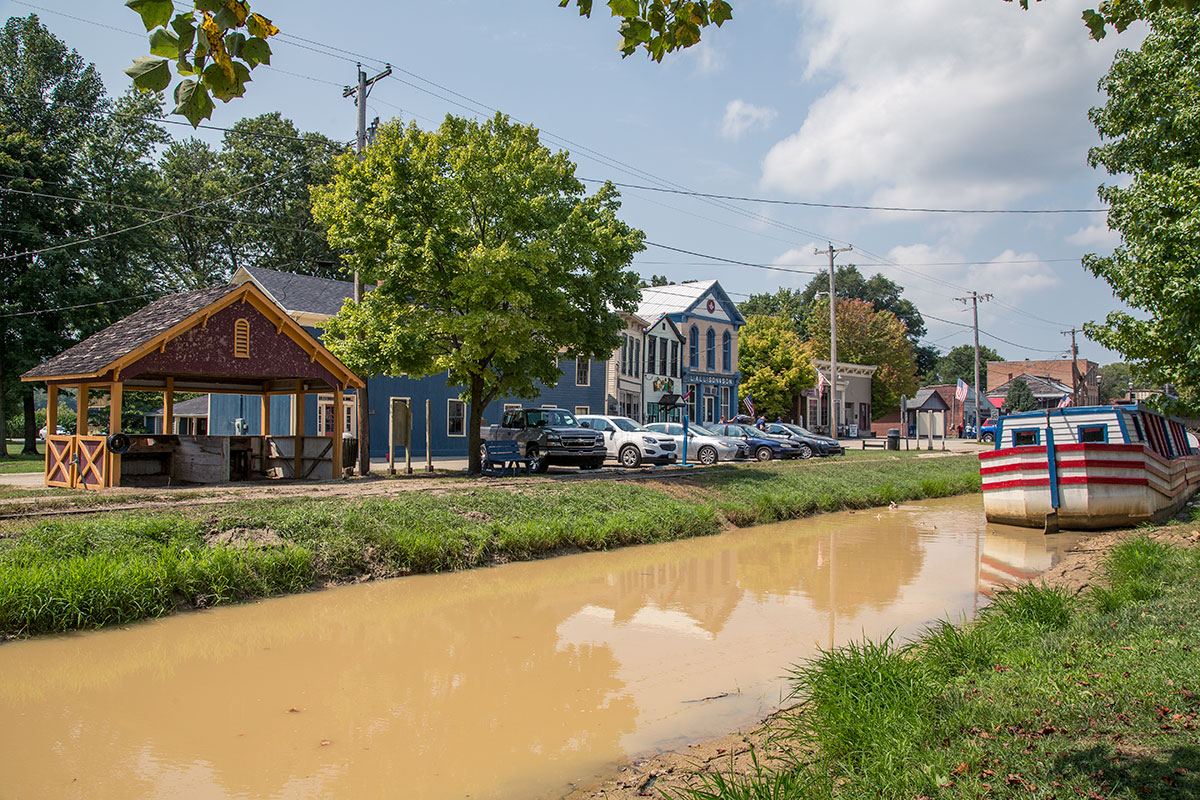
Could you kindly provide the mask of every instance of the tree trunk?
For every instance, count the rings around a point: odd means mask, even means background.
[[[27,385],[27,390],[23,399],[24,409],[24,446],[22,450],[22,455],[31,455],[35,456],[40,454],[37,448],[37,428],[33,388]]]
[[[482,459],[481,454],[482,439],[481,432],[483,413],[482,395],[484,390],[482,377],[472,375],[470,383],[468,426],[468,474],[475,475],[481,474]]]

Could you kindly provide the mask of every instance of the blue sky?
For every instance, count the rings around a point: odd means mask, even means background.
[[[401,118],[432,128],[448,113],[490,116],[494,108],[539,127],[547,145],[571,151],[581,177],[717,194],[833,204],[1005,209],[1095,209],[1102,175],[1086,166],[1086,149],[1097,141],[1086,111],[1103,100],[1095,89],[1118,47],[1137,47],[1141,34],[1137,29],[1098,43],[1089,40],[1079,12],[1095,3],[1071,0],[1035,4],[1028,12],[1001,0],[823,0],[736,0],[734,20],[705,34],[702,44],[656,65],[641,54],[621,59],[616,28],[600,2],[590,21],[550,0],[459,0],[327,3],[313,0],[255,0],[251,6],[280,26],[271,66],[257,69],[246,98],[218,107],[211,122],[227,126],[241,117],[277,110],[305,129],[348,140],[354,136],[355,110],[340,88],[355,81],[355,62],[361,58],[370,75],[389,62],[397,71],[372,91],[368,117]],[[653,242],[732,260],[816,271],[826,263],[814,247],[853,245],[837,260],[896,280],[927,317],[928,341],[944,349],[971,341],[969,309],[954,299],[973,289],[996,295],[980,306],[981,341],[1008,358],[1053,358],[1066,353],[1070,340],[1058,333],[1119,307],[1107,286],[1082,270],[1079,257],[1115,246],[1103,214],[971,215],[839,210],[714,200],[625,188],[622,215]],[[122,69],[147,50],[139,19],[118,0],[0,0],[2,16],[37,13],[48,27],[99,68],[112,95],[128,86]],[[663,274],[674,281],[717,278],[734,297],[805,284],[811,276],[710,261],[650,246],[633,264],[642,275]],[[1081,354],[1106,364],[1118,357],[1080,336]]]

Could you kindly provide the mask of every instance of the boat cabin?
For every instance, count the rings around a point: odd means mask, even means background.
[[[1098,443],[1143,445],[1158,455],[1168,459],[1195,454],[1182,423],[1140,406],[1098,406],[1039,410],[1003,416],[998,420],[994,449],[1046,445],[1047,427],[1052,431],[1054,445]]]
[[[47,431],[56,431],[60,391],[76,393],[77,427],[72,435],[46,435],[45,483],[49,486],[100,489],[135,481],[143,484],[224,482],[235,478],[268,477],[319,479],[339,478],[344,473],[342,436],[304,437],[305,394],[332,392],[335,415],[339,415],[344,390],[362,388],[365,384],[259,288],[248,283],[225,285],[163,297],[25,373],[21,380],[47,384]],[[179,392],[255,395],[261,398],[260,431],[238,430],[235,436],[196,435],[196,429],[174,429],[175,394]],[[163,397],[161,434],[126,433],[121,430],[124,392],[159,392]],[[271,398],[280,395],[293,395],[293,435],[272,435]],[[89,431],[88,402],[97,391],[108,394],[109,419],[105,436]]]

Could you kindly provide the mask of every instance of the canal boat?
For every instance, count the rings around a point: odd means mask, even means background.
[[[1161,521],[1176,513],[1200,487],[1200,458],[1181,422],[1140,406],[1099,406],[1040,410],[1004,416],[998,422],[994,450],[980,454],[984,507],[988,522],[1042,528],[1051,533],[1060,529],[1091,530],[1133,526],[1146,521]]]

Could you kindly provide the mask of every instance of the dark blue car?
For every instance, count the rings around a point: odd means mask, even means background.
[[[760,431],[748,425],[731,423],[707,425],[706,427],[721,436],[742,441],[746,444],[752,457],[760,461],[769,461],[775,458],[798,458],[801,454],[801,450],[787,441],[766,436]]]

